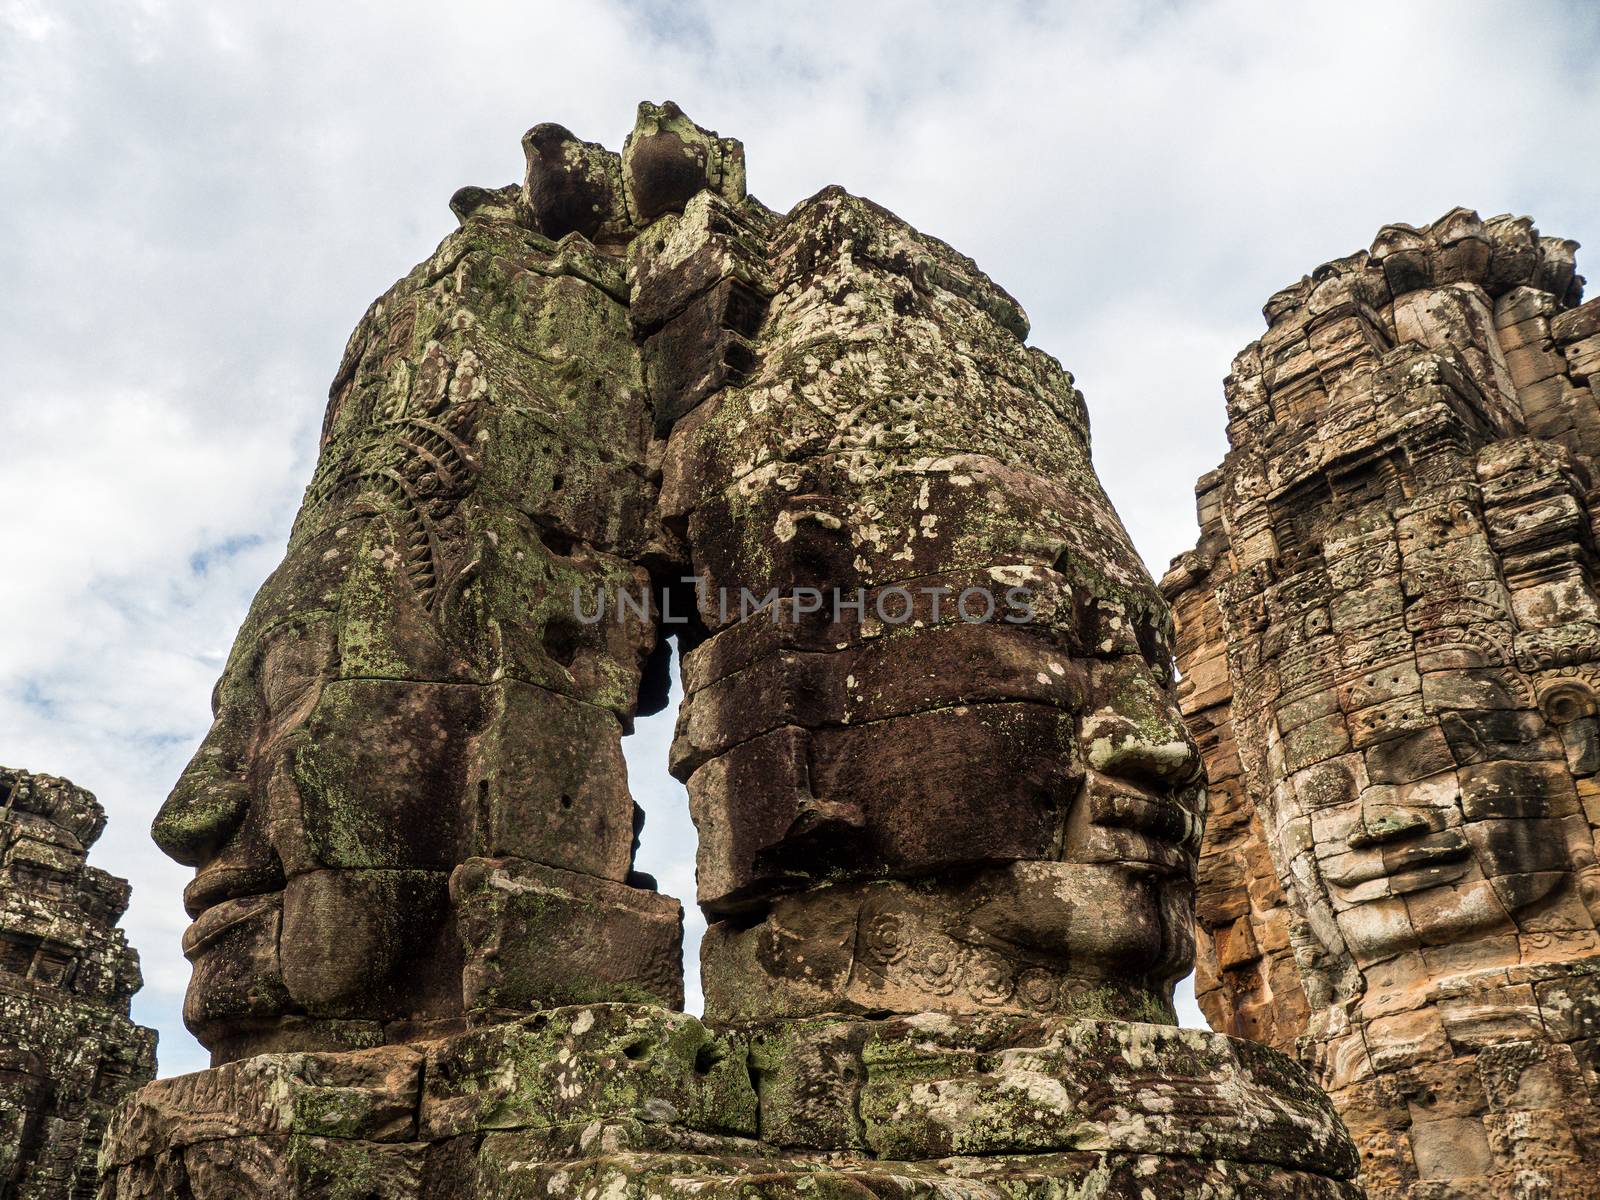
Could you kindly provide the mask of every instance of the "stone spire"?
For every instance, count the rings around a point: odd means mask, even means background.
[[[85,863],[88,850],[105,827],[105,813],[93,795],[63,779],[0,767],[0,1195],[25,1200],[86,1200],[94,1194],[96,1159],[109,1110],[120,1098],[154,1077],[155,1034],[129,1020],[130,999],[141,984],[137,955],[116,925],[130,898],[127,883]]]

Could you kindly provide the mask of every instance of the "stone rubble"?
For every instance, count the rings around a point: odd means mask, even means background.
[[[834,186],[778,215],[746,194],[742,146],[647,102],[620,156],[550,124],[526,134],[524,184],[456,192],[457,231],[362,318],[331,389],[321,457],[282,564],[257,596],[216,691],[216,722],[154,824],[161,848],[191,867],[187,1024],[213,1052],[212,1070],[150,1085],[123,1108],[105,1157],[104,1199],[825,1196],[1141,1200],[1357,1200],[1354,1151],[1325,1097],[1280,1053],[1175,1025],[1171,990],[1191,965],[1194,867],[1206,808],[1200,758],[1171,696],[1170,616],[1092,470],[1085,403],[1058,362],[1026,344],[1027,317],[970,259]],[[686,694],[670,759],[697,824],[706,1019],[681,1014],[680,907],[632,867],[641,817],[628,792],[619,739],[667,700],[668,635],[676,635]]]
[[[1600,600],[1594,588],[1600,412],[1591,380],[1600,358],[1600,300],[1582,304],[1572,242],[1540,235],[1529,219],[1454,210],[1428,226],[1386,225],[1369,250],[1328,263],[1267,301],[1268,332],[1238,355],[1226,383],[1229,454],[1198,486],[1199,545],[1175,560],[1161,587],[1175,608],[1181,708],[1206,760],[1213,805],[1199,864],[1197,997],[1215,1028],[1300,1054],[1329,1091],[1361,1150],[1366,1188],[1374,1200],[1500,1197],[1575,1200],[1600,1195],[1600,933],[1595,830],[1600,824]]]
[[[138,957],[116,925],[129,901],[128,883],[86,863],[87,852],[105,827],[105,813],[93,795],[63,779],[0,766],[0,1195],[15,1200],[87,1200],[95,1194],[97,1154],[111,1107],[155,1075],[155,1032],[135,1025],[129,1017],[131,996],[141,985]]]

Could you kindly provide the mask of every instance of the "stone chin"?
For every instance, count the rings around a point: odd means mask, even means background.
[[[1122,863],[1070,863],[1026,862],[993,873],[993,894],[988,904],[974,914],[974,923],[993,937],[1070,965],[1074,973],[1102,975],[1108,978],[1158,978],[1175,971],[1174,980],[1189,967],[1180,945],[1193,942],[1187,926],[1192,919],[1193,884],[1184,878]]]
[[[214,1063],[241,1056],[234,1044],[253,1041],[253,1026],[273,1023],[294,1009],[284,981],[279,955],[283,902],[282,892],[225,900],[203,911],[183,935],[183,952],[193,968],[183,1008],[185,1026],[212,1051]]]
[[[1115,903],[1097,913],[1080,911],[1073,920],[1071,941],[1063,949],[1085,974],[1101,974],[1107,979],[1140,979],[1168,1001],[1172,987],[1193,967],[1194,943],[1193,929],[1194,891],[1192,882],[1132,866],[1101,866]]]
[[[461,957],[448,913],[447,876],[433,871],[315,870],[293,876],[279,891],[224,900],[202,911],[184,936],[184,951],[193,968],[184,1008],[185,1024],[220,1062],[267,1049],[322,1049],[370,1040],[386,1022],[444,1016],[459,999]]]

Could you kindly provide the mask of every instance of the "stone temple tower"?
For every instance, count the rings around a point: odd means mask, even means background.
[[[96,1158],[111,1106],[155,1075],[155,1033],[129,1020],[130,999],[141,984],[137,957],[116,925],[130,898],[127,883],[86,864],[86,854],[105,826],[105,814],[93,795],[63,779],[0,767],[0,1196],[10,1200],[87,1200],[95,1194]]]
[[[1587,1197],[1600,1196],[1600,876],[1594,840],[1600,825],[1600,598],[1596,589],[1600,446],[1600,301],[1583,304],[1570,241],[1541,236],[1528,219],[1455,210],[1426,227],[1385,226],[1369,250],[1324,265],[1267,301],[1268,331],[1236,358],[1226,385],[1230,453],[1199,485],[1200,544],[1174,562],[1162,588],[1175,607],[1182,710],[1208,762],[1213,809],[1199,868],[1200,1001],[1216,1027],[1302,1053],[1331,1093],[1360,1148],[1370,1197]]]
[[[456,193],[457,231],[367,311],[334,378],[319,464],[282,564],[258,594],[216,692],[216,722],[155,823],[159,845],[191,866],[187,1023],[213,1051],[213,1069],[148,1086],[122,1108],[105,1153],[107,1197],[284,1198],[881,1197],[1354,1200],[1355,1153],[1326,1098],[1289,1059],[1252,1042],[1176,1027],[1170,996],[1192,961],[1193,870],[1205,810],[1199,758],[1171,695],[1169,615],[1093,472],[1084,401],[1058,362],[1027,344],[1023,310],[970,260],[868,201],[831,186],[780,215],[746,195],[743,148],[666,105],[644,104],[620,155],[548,124],[527,133],[522,185]],[[665,703],[666,636],[675,632],[686,692],[671,759],[699,830],[697,899],[707,916],[704,1020],[681,1013],[680,905],[632,867],[637,824],[619,747],[635,716]]]

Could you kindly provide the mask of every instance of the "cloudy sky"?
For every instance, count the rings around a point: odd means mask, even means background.
[[[1543,231],[1600,244],[1600,5],[1544,3],[1027,3],[701,2],[237,4],[216,0],[0,0],[0,275],[9,281],[0,296],[0,762],[65,775],[97,792],[112,818],[95,860],[135,884],[127,927],[146,964],[136,1016],[160,1029],[163,1074],[203,1064],[178,1015],[188,970],[178,952],[186,870],[163,860],[147,839],[149,821],[209,722],[208,693],[252,593],[278,560],[312,461],[328,381],[362,309],[454,227],[445,201],[460,184],[498,185],[520,177],[519,134],[546,119],[619,147],[639,98],[677,99],[697,121],[746,141],[751,191],[781,210],[833,181],[872,197],[975,257],[1033,316],[1033,339],[1073,369],[1091,404],[1098,470],[1154,572],[1193,540],[1192,483],[1224,450],[1221,381],[1233,353],[1259,332],[1261,301],[1320,262],[1364,246],[1385,221],[1425,222],[1457,204],[1534,215]],[[692,894],[691,836],[681,791],[664,773],[670,716],[646,725],[630,748],[636,792],[653,814],[643,853],[670,891]]]

